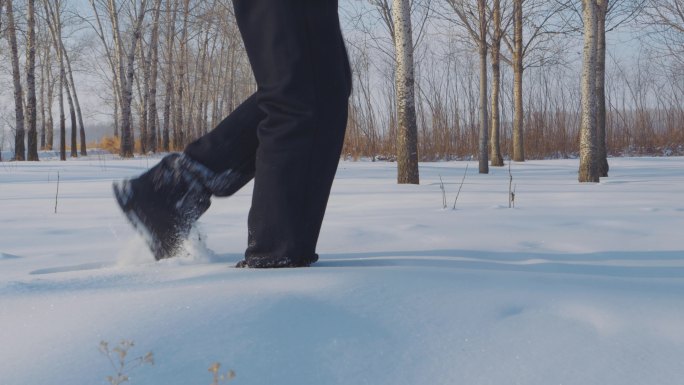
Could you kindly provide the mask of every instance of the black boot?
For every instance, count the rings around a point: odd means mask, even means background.
[[[235,267],[240,268],[289,268],[308,267],[319,259],[317,254],[313,254],[311,257],[307,258],[295,260],[290,258],[266,258],[252,257],[238,262]]]
[[[202,180],[207,178],[201,174],[207,170],[184,155],[172,154],[163,158],[159,164],[138,177],[113,184],[113,190],[119,205],[129,221],[145,238],[153,254],[157,260],[171,257],[178,252],[183,242],[187,238],[194,223],[210,206],[211,191]]]

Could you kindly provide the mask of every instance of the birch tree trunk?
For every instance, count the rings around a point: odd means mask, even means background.
[[[40,85],[38,90],[39,96],[38,104],[40,113],[40,128],[38,132],[39,149],[44,150],[46,141],[46,121],[45,104],[46,100],[45,93],[45,89],[46,75],[44,61],[42,61],[43,65],[41,67],[40,81]]]
[[[397,155],[398,171],[398,184],[419,184],[419,178],[417,140],[417,127],[415,107],[413,41],[411,23],[410,0],[393,0],[392,16],[394,28],[394,37],[396,68],[396,95],[398,122]]]
[[[45,64],[47,87],[47,120],[45,149],[50,151],[53,150],[54,144],[54,126],[53,109],[54,95],[55,81],[52,70],[52,62],[51,49],[48,43],[46,50],[46,66]]]
[[[14,91],[15,113],[15,153],[14,160],[21,161],[25,161],[25,135],[23,93],[19,63],[18,46],[16,35],[16,29],[13,6],[13,0],[7,0],[6,10],[8,26],[7,27],[7,38],[9,39]]]
[[[40,95],[39,104],[40,106],[41,126],[39,134],[40,146],[41,151],[46,149],[46,133],[47,129],[46,114],[46,82],[49,86],[48,70],[49,64],[49,43],[44,45],[48,47],[48,49],[43,50],[43,56],[41,60],[41,70],[39,94]]]
[[[61,0],[44,0],[43,3],[51,38],[57,57],[59,68],[59,76],[58,99],[60,118],[60,160],[66,161],[66,118],[64,108],[64,90],[68,87],[66,79],[66,74],[64,62],[64,50],[61,43],[62,41],[61,7]],[[72,125],[75,123],[72,118]]]
[[[582,109],[580,133],[580,155],[579,182],[599,182],[597,143],[596,85],[597,29],[597,7],[596,0],[583,0],[584,45],[583,50],[583,62],[581,84],[581,105]]]
[[[113,40],[115,55],[114,59],[115,65],[115,76],[119,85],[118,94],[117,94],[120,113],[120,124],[119,128],[120,138],[120,155],[123,157],[133,157],[133,152],[130,131],[131,108],[130,103],[126,106],[125,98],[124,94],[127,90],[124,59],[123,44],[120,34],[118,18],[118,9],[114,0],[109,0],[108,5],[108,11],[112,27]],[[131,95],[127,98],[130,102]]]
[[[478,0],[479,28],[479,46],[480,68],[480,79],[479,122],[479,173],[486,174],[489,172],[488,157],[488,122],[487,99],[487,38],[486,0]]]
[[[70,157],[74,158],[78,157],[77,138],[77,131],[78,131],[76,114],[74,105],[73,96],[71,92],[72,85],[70,80],[66,78],[66,70],[64,65],[65,77],[66,81],[65,84],[65,88],[69,109],[71,126],[70,145]],[[66,54],[63,49],[62,55],[65,56]],[[66,62],[66,58],[64,61]]]
[[[4,0],[0,0],[0,31],[2,31],[2,13],[4,6]],[[0,160],[1,162],[2,160],[2,152],[0,147]],[[1,148],[3,143],[1,141],[0,144],[0,146]]]
[[[149,105],[148,118],[149,140],[148,144],[149,150],[155,153],[158,151],[158,128],[157,121],[158,117],[157,104],[157,87],[158,73],[159,51],[158,47],[159,41],[159,22],[161,11],[161,0],[155,0],[150,43],[150,51],[148,55],[150,61],[149,92]]]
[[[114,96],[114,101],[113,118],[114,122],[113,133],[114,137],[120,138],[120,126],[121,128],[120,121],[120,91],[118,88],[118,80],[115,81],[116,77],[115,75],[113,80],[112,80],[115,97]]]
[[[519,162],[525,162],[523,126],[524,128],[523,93],[523,70],[524,72],[523,61],[524,51],[523,44],[523,13],[522,6],[523,0],[513,0],[513,16],[514,34],[513,43],[514,49],[512,55],[514,78],[514,86],[513,95],[514,101],[513,124],[513,160]]]
[[[147,154],[147,146],[149,139],[148,127],[149,97],[150,67],[150,63],[149,56],[145,55],[145,47],[140,43],[139,48],[140,62],[142,67],[143,77],[142,83],[143,89],[141,93],[140,112],[140,117],[139,121],[140,129],[140,150],[141,154]]]
[[[27,25],[26,66],[26,74],[27,96],[26,106],[27,120],[27,160],[32,161],[38,161],[37,113],[36,84],[35,70],[36,56],[36,43],[35,0],[27,0]]]
[[[59,76],[58,99],[60,122],[59,120],[60,128],[60,160],[65,161],[66,159],[66,119],[64,107],[64,92],[66,80],[63,55],[57,44],[55,48],[58,54],[59,68]],[[59,21],[56,27],[57,31],[57,40],[61,40],[61,21]],[[47,3],[49,0],[46,0]]]
[[[172,127],[171,120],[171,109],[174,104],[173,95],[175,94],[174,83],[174,56],[175,26],[178,8],[178,0],[168,0],[166,10],[171,19],[167,21],[166,36],[166,45],[167,55],[166,66],[167,70],[166,75],[165,90],[164,113],[164,125],[162,135],[162,145],[163,151],[168,152],[171,148],[171,137],[170,132]],[[174,132],[176,131],[174,127]]]
[[[109,0],[109,9],[117,55],[117,59],[119,71],[119,83],[121,86],[121,98],[120,102],[121,114],[121,142],[120,155],[125,158],[132,157],[134,150],[134,139],[132,123],[132,110],[134,67],[137,45],[140,39],[142,26],[146,10],[147,0],[140,1],[139,8],[132,30],[130,44],[127,50],[125,49],[121,32],[119,27],[118,14],[118,10],[114,0]]]
[[[87,156],[85,127],[84,124],[80,104],[74,80],[73,73],[69,56],[63,42],[60,42],[66,64],[67,76],[71,89],[78,127],[78,132],[80,140],[80,155]],[[75,131],[72,131],[72,156],[74,156],[76,145],[76,138]]]
[[[176,100],[174,119],[174,149],[179,150],[183,147],[185,140],[184,119],[184,111],[185,83],[187,59],[187,41],[188,33],[189,11],[189,0],[183,0],[183,19],[179,53],[180,56],[178,62],[179,66],[177,75]],[[187,130],[189,127],[185,127]]]
[[[500,52],[502,35],[501,24],[501,13],[500,0],[494,0],[493,9],[493,14],[494,32],[491,45],[492,67],[491,98],[491,166],[500,167],[504,165],[500,147],[500,116],[499,101],[501,85],[500,61],[501,63]]]
[[[95,3],[95,0],[89,0],[95,18],[95,30],[104,48],[106,58],[112,72],[112,88],[114,96],[113,101],[113,118],[114,122],[113,133],[114,137],[119,137],[120,118],[119,110],[120,102],[122,98],[121,93],[118,64],[118,51],[114,50],[113,52],[106,37],[99,11]],[[109,4],[107,4],[107,9],[109,9]]]
[[[609,0],[597,0],[597,40],[596,85],[597,111],[597,142],[598,172],[600,177],[608,177],[609,167],[607,157],[606,124],[606,106],[605,83],[606,45],[606,19]]]

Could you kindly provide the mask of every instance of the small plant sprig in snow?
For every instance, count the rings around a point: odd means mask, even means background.
[[[224,374],[220,374],[220,368],[221,364],[219,362],[215,362],[209,367],[208,371],[212,372],[213,376],[213,381],[210,385],[219,385],[222,383],[226,383],[230,381],[235,378],[235,372],[232,370],[230,370]]]
[[[453,210],[456,210],[456,207],[457,201],[460,195],[460,193],[466,178],[468,170],[468,164],[466,164],[466,166],[463,177],[456,196],[453,206]]]
[[[110,350],[109,343],[101,340],[99,348],[100,352],[107,357],[112,367],[116,373],[114,376],[107,376],[107,381],[113,385],[119,385],[129,381],[129,373],[133,370],[145,364],[154,365],[154,357],[152,351],[142,356],[131,359],[127,359],[128,354],[130,349],[134,347],[134,342],[130,340],[123,340],[115,347]]]
[[[512,161],[510,159],[509,162],[509,208],[515,208],[515,190],[517,186],[513,185],[513,178],[511,170],[511,165]]]

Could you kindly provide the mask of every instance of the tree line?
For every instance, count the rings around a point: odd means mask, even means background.
[[[607,155],[671,153],[684,153],[684,52],[684,0],[370,0],[342,2],[341,17],[353,70],[354,82],[344,156],[398,160],[399,183],[418,183],[418,160],[479,159],[479,171],[485,173],[509,160],[572,156],[580,158],[580,180],[594,181],[608,173]],[[178,150],[208,131],[256,89],[229,0],[89,0],[81,4],[60,0],[0,0],[0,61],[11,68],[15,113],[9,124],[13,127],[15,160],[37,160],[37,149],[52,149],[57,126],[61,158],[87,153],[86,133],[79,95],[77,70],[95,75],[108,86],[98,95],[111,114],[112,136],[120,139],[119,155]],[[633,39],[643,39],[640,53],[611,52],[607,36],[627,30]],[[67,116],[72,130],[67,136]]]

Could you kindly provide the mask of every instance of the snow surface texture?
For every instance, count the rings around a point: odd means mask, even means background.
[[[124,161],[97,156],[64,162],[0,163],[0,384],[106,384],[105,376],[115,374],[98,348],[100,341],[134,340],[133,356],[154,352],[156,364],[131,371],[130,384],[198,384],[212,382],[207,369],[216,360],[237,373],[234,384],[383,384],[544,385],[555,384],[684,385],[684,158],[611,159],[611,176],[598,185],[576,183],[577,160],[532,161],[513,164],[517,208],[508,209],[508,169],[492,168],[491,175],[478,175],[473,161],[455,210],[443,209],[439,175],[444,179],[450,208],[465,169],[466,162],[421,164],[421,186],[395,185],[395,163],[341,163],[319,244],[321,260],[311,268],[278,270],[233,269],[246,245],[246,218],[250,204],[251,184],[229,199],[215,199],[188,246],[188,256],[156,263],[118,210],[111,193],[111,181],[139,174],[159,160],[146,157]],[[60,179],[57,215],[54,211],[58,171]]]

